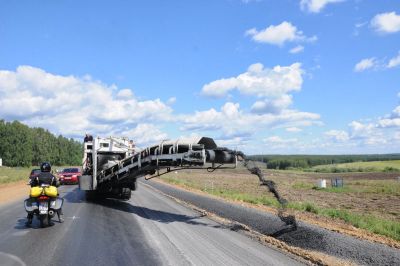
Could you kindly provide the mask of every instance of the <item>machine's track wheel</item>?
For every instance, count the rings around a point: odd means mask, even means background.
[[[124,200],[129,200],[131,197],[131,189],[129,188],[121,188],[121,199]]]

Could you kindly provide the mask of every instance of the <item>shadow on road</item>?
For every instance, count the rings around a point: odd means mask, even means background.
[[[28,226],[26,225],[27,219],[25,218],[20,218],[17,220],[17,224],[14,227],[14,229],[22,230],[31,229],[47,229],[41,227],[38,219],[35,216],[32,222],[33,223]],[[47,228],[55,225],[55,223],[60,223],[60,222],[53,220],[52,220],[50,225]]]
[[[69,192],[66,192],[65,196],[63,197],[66,202],[71,203],[78,203],[85,202],[85,192],[80,190],[77,186],[75,189]]]
[[[26,223],[27,219],[25,218],[20,218],[17,220],[17,224],[13,227],[16,229],[25,229],[30,228],[26,226]]]
[[[197,220],[205,215],[191,216],[163,211],[150,209],[146,207],[143,207],[132,205],[127,202],[122,202],[118,200],[110,199],[103,199],[95,202],[95,204],[99,204],[105,207],[110,208],[121,211],[134,214],[143,218],[158,222],[165,223],[182,222],[188,224],[206,226],[216,228],[227,228],[226,226],[218,225],[204,222]]]

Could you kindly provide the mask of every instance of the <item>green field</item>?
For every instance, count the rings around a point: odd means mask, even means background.
[[[312,167],[310,171],[321,172],[395,172],[400,171],[400,160],[392,160],[388,161],[382,161],[360,162],[347,163],[337,164],[321,165]]]
[[[0,184],[4,184],[9,183],[21,181],[23,180],[28,182],[29,176],[32,169],[36,169],[39,167],[35,166],[31,166],[33,167],[0,167]],[[58,167],[53,167],[53,170],[65,168],[69,167],[71,166],[59,166],[61,167],[56,166]]]

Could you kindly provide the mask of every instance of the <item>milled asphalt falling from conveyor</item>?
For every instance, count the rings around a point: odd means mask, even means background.
[[[282,222],[286,223],[286,227],[282,228],[271,235],[271,236],[276,237],[288,232],[297,230],[297,223],[294,215],[287,215],[286,212],[288,201],[281,196],[277,190],[275,182],[271,180],[266,180],[260,168],[256,166],[254,162],[250,160],[246,160],[244,165],[252,174],[257,175],[262,185],[268,187],[269,190],[274,196],[277,200],[279,202],[280,206],[278,210],[278,216]]]
[[[223,161],[230,157],[234,155],[237,161],[244,161],[244,165],[250,173],[257,176],[260,182],[260,186],[266,186],[270,192],[274,195],[280,205],[278,209],[278,216],[282,222],[284,222],[286,226],[277,231],[270,236],[277,237],[283,234],[297,229],[297,223],[294,215],[290,215],[286,213],[288,201],[281,196],[277,189],[274,181],[265,179],[265,178],[260,168],[256,166],[255,162],[246,158],[248,157],[243,153],[244,152],[231,150],[222,146],[219,150],[222,150],[230,156],[224,157]],[[215,167],[211,167],[207,169],[210,173],[216,170],[224,164],[219,165],[221,166]]]
[[[288,245],[322,253],[342,259],[352,261],[357,264],[362,265],[400,265],[400,251],[382,244],[374,243],[335,232],[313,225],[302,222],[297,222],[297,230],[279,234],[275,237]],[[266,235],[272,236],[280,232],[286,225],[278,216],[259,210],[238,205],[204,195],[194,193],[155,181],[139,181],[149,185],[162,192],[178,199],[191,204],[216,215],[248,226],[254,230]]]

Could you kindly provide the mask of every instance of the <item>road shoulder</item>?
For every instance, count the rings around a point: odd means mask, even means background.
[[[28,197],[29,193],[29,187],[25,181],[20,181],[18,182],[5,184],[1,184],[0,187],[0,206],[3,205],[16,201],[22,199],[20,198]]]

